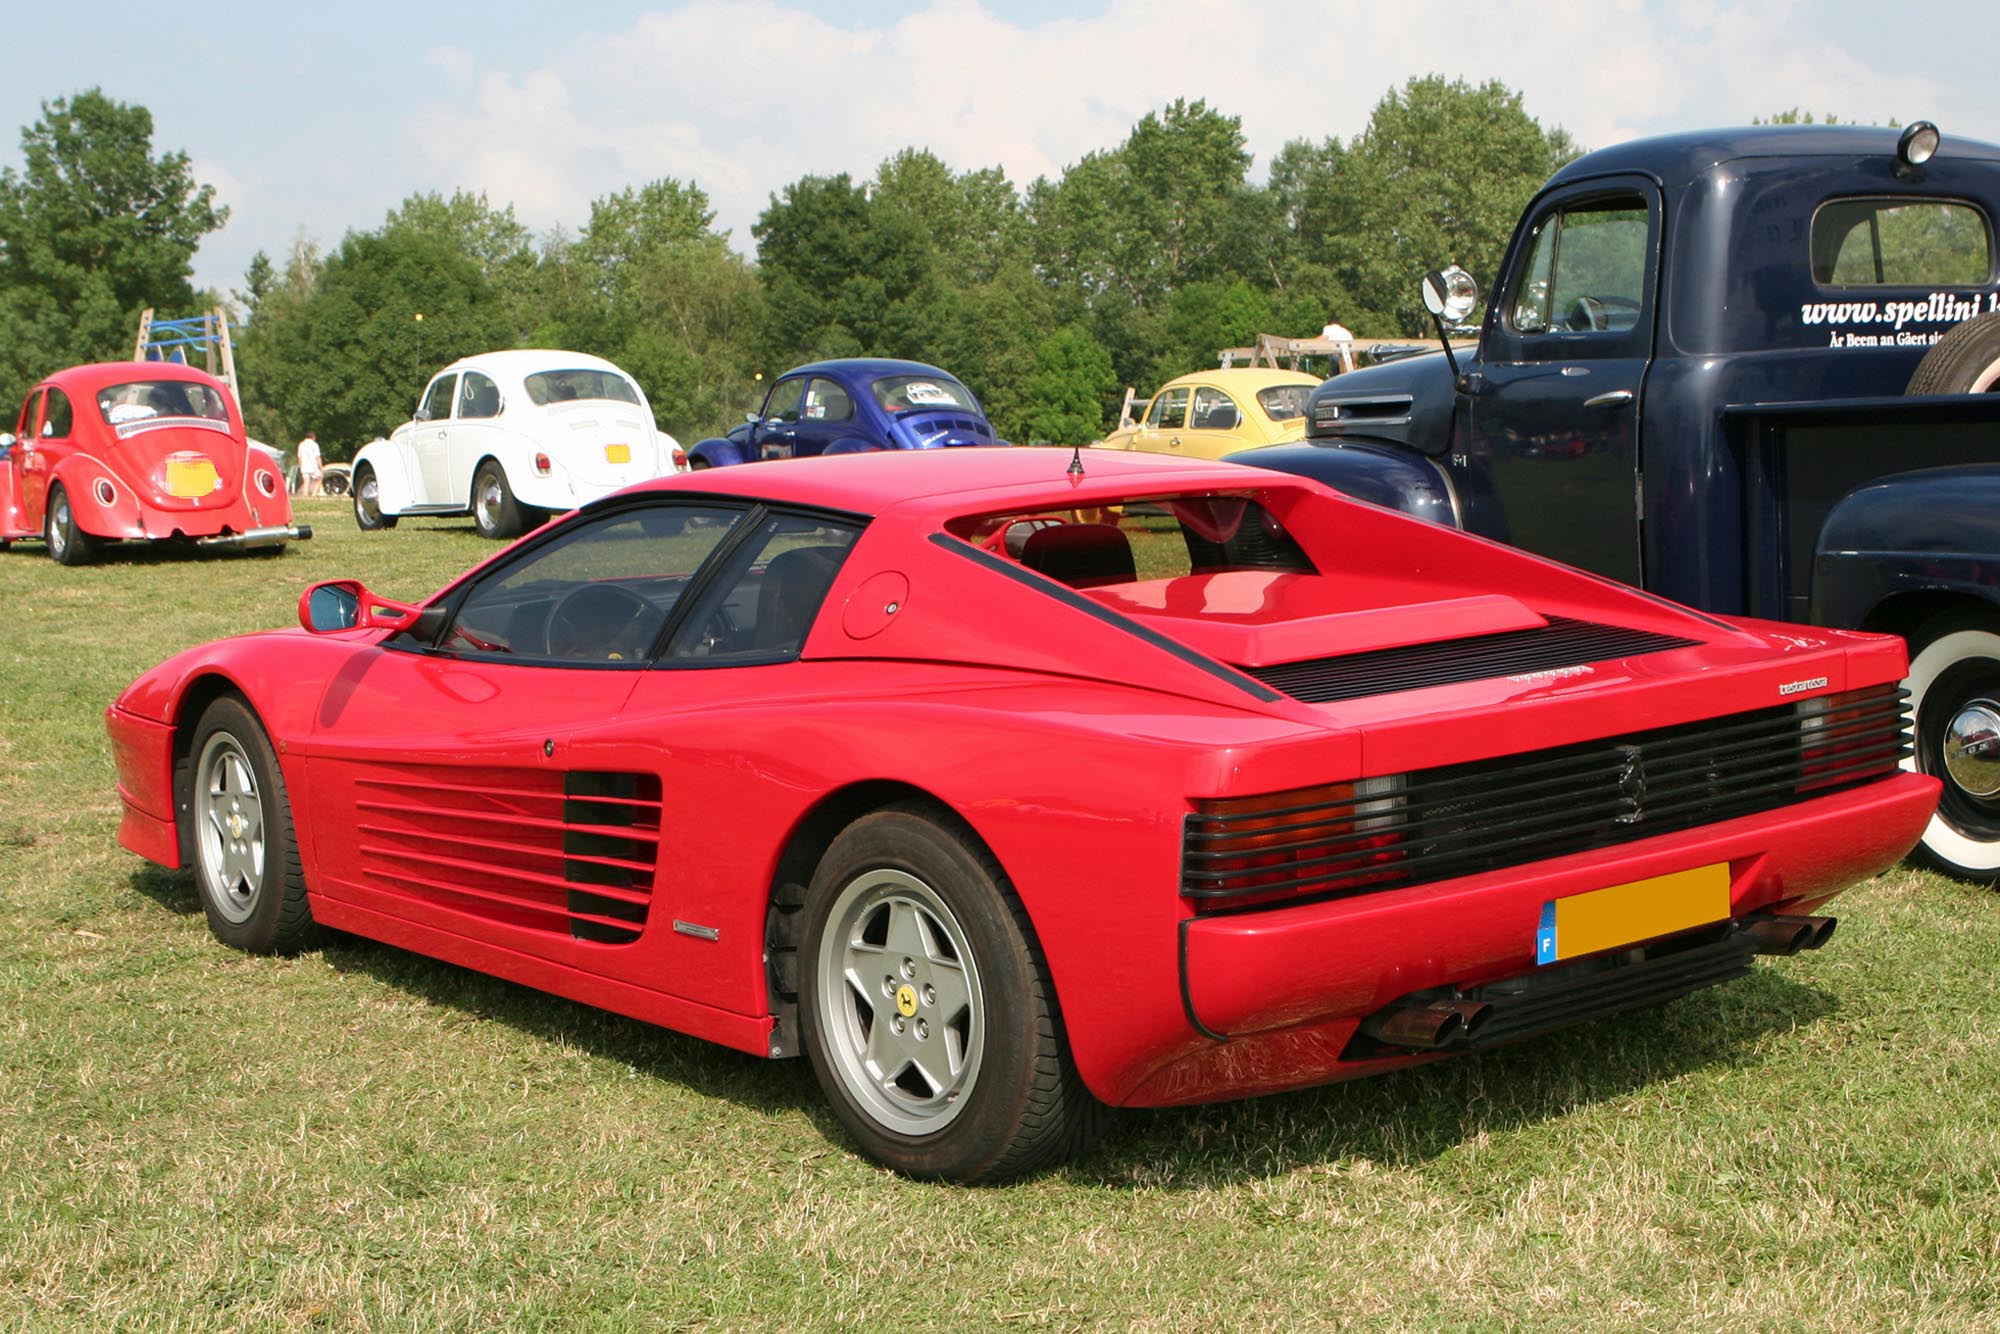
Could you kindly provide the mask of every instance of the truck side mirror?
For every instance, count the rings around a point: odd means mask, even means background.
[[[1478,287],[1472,276],[1456,264],[1427,274],[1422,281],[1422,299],[1428,312],[1447,325],[1461,325],[1478,303]]]

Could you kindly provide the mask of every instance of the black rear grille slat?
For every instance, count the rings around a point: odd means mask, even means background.
[[[1629,628],[1555,617],[1540,627],[1252,668],[1239,668],[1266,685],[1307,703],[1324,703],[1484,679],[1520,675],[1694,646],[1699,640]]]
[[[1232,813],[1190,813],[1184,824],[1182,892],[1206,911],[1353,895],[1421,884],[1586,851],[1754,814],[1887,778],[1911,755],[1907,690],[1888,686],[1614,738],[1402,775],[1398,786],[1346,799]]]

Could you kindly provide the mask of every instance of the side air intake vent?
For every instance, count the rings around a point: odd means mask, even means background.
[[[622,944],[637,940],[646,923],[655,879],[662,807],[660,780],[652,774],[421,766],[391,776],[362,778],[356,831],[366,876],[384,888],[497,921],[601,943]]]

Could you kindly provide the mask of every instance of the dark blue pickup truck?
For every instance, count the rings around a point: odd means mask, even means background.
[[[1972,879],[2000,878],[2000,391],[2000,147],[1940,138],[1922,121],[1902,132],[1852,127],[1770,127],[1658,137],[1587,154],[1561,170],[1535,198],[1514,232],[1471,354],[1433,353],[1337,376],[1312,395],[1307,443],[1236,454],[1233,458],[1317,477],[1353,494],[1528,548],[1719,613],[1899,632],[1911,642],[1917,766],[1945,778],[1943,800],[1922,847],[1938,865]],[[1450,270],[1426,282],[1440,296],[1465,277]],[[1463,319],[1475,298],[1432,303]]]

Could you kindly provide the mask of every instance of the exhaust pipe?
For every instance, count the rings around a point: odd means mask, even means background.
[[[1406,1002],[1378,1012],[1362,1022],[1362,1030],[1386,1045],[1418,1050],[1436,1050],[1467,1041],[1485,1024],[1493,1008],[1485,1002],[1440,1000]]]
[[[1838,921],[1834,917],[1770,915],[1745,919],[1738,924],[1738,930],[1752,939],[1754,953],[1787,956],[1822,947],[1830,938]]]

